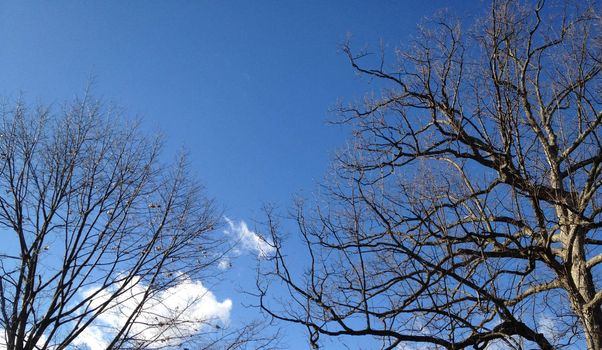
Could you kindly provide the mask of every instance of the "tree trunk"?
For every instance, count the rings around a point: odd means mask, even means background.
[[[599,307],[594,310],[586,310],[582,317],[583,327],[584,327],[587,344],[587,348],[590,350],[602,350],[602,316],[601,318]]]
[[[587,305],[595,298],[596,291],[593,279],[590,270],[586,268],[584,245],[584,234],[576,230],[570,234],[575,238],[572,246],[572,250],[570,259],[571,263],[570,269],[570,279],[575,288],[567,288],[567,291],[573,291],[574,295],[570,296],[572,307],[583,326],[588,350],[602,350],[602,315],[598,306],[593,308]]]

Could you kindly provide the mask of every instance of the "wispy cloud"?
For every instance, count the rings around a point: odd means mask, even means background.
[[[537,326],[538,326],[538,331],[544,334],[547,339],[553,341],[554,343],[561,339],[563,334],[559,329],[556,318],[544,314],[539,318]]]
[[[237,223],[225,217],[225,220],[228,226],[224,232],[229,235],[235,238],[240,246],[240,249],[252,252],[257,254],[259,258],[264,258],[273,254],[276,251],[271,242],[267,241],[267,240],[248,228],[247,224],[242,220]]]
[[[218,263],[218,269],[222,270],[226,270],[232,267],[232,263],[230,259],[230,258],[225,257],[221,259],[220,259]]]

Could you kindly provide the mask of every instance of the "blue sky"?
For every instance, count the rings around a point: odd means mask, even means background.
[[[124,108],[130,117],[142,116],[145,130],[164,133],[167,155],[184,146],[189,152],[193,171],[225,210],[226,215],[236,223],[245,220],[253,230],[255,221],[261,221],[263,204],[272,203],[285,210],[295,193],[311,196],[326,172],[334,151],[343,145],[347,136],[346,129],[326,124],[336,116],[327,112],[339,101],[352,101],[375,88],[354,73],[339,50],[340,44],[350,36],[353,46],[376,48],[381,40],[389,52],[409,39],[420,19],[443,6],[464,17],[480,12],[483,2],[425,1],[312,1],[60,1],[52,2],[8,1],[0,4],[0,96],[11,101],[23,94],[25,101],[56,104],[81,94],[93,76],[93,94]],[[246,263],[235,263],[222,283],[212,286],[218,299],[233,298],[232,318],[245,317],[240,290],[252,286],[248,262],[257,254],[250,253],[238,259]],[[291,348],[304,348],[303,329],[292,328],[286,340]]]

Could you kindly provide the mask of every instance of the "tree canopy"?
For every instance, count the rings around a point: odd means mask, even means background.
[[[322,337],[372,337],[381,341],[385,349],[441,348],[450,349],[523,348],[536,346],[542,349],[581,347],[602,350],[602,192],[602,127],[602,40],[599,2],[525,2],[509,0],[494,0],[485,15],[467,27],[448,13],[439,14],[422,24],[410,44],[395,51],[393,61],[384,50],[380,55],[354,51],[349,44],[342,47],[353,69],[382,90],[368,94],[362,101],[340,106],[341,122],[353,127],[353,138],[333,166],[334,174],[315,206],[299,205],[296,211],[297,224],[307,250],[307,267],[302,274],[290,265],[299,254],[289,253],[273,214],[268,218],[277,251],[258,279],[262,308],[275,318],[306,326],[312,346],[319,347]],[[289,298],[274,297],[275,282],[285,286]]]
[[[211,233],[220,219],[215,202],[204,195],[202,189],[188,170],[185,157],[180,156],[170,163],[161,155],[161,139],[146,136],[135,124],[123,117],[120,109],[112,109],[88,95],[63,106],[62,110],[43,106],[32,108],[22,102],[0,108],[0,224],[3,244],[0,250],[0,327],[3,335],[0,346],[9,350],[98,348],[115,349],[200,348],[226,345],[215,341],[228,337],[232,349],[244,345],[255,331],[254,325],[249,325],[242,334],[230,330],[217,332],[231,308],[231,301],[219,302],[198,280],[213,273],[211,267],[227,247],[222,239]]]

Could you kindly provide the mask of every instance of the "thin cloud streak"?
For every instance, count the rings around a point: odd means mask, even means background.
[[[264,258],[268,257],[274,253],[275,249],[272,243],[267,240],[248,228],[247,224],[241,219],[237,224],[225,216],[224,218],[228,226],[224,231],[227,235],[235,237],[241,249],[250,252],[257,253],[258,258]]]

